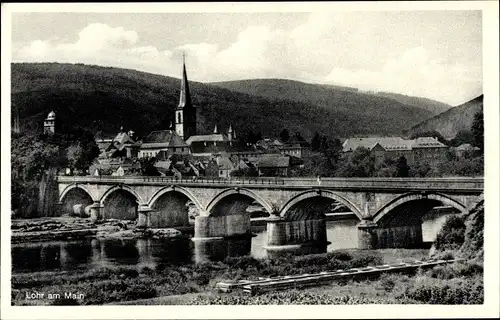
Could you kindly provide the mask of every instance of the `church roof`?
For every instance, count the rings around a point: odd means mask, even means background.
[[[169,130],[161,130],[159,131],[152,131],[148,136],[144,138],[141,148],[148,148],[169,147],[189,147],[186,143],[175,131]]]
[[[186,141],[188,145],[190,145],[194,142],[224,142],[229,141],[226,135],[224,134],[210,134],[206,135],[196,135],[189,137],[187,141]]]

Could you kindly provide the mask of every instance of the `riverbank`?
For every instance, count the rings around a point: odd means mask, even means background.
[[[52,272],[38,272],[26,274],[12,274],[12,305],[29,305],[72,304],[92,305],[126,303],[134,300],[133,304],[161,304],[170,302],[174,304],[206,304],[221,303],[227,300],[229,304],[238,303],[239,299],[248,302],[265,298],[245,297],[238,294],[221,294],[214,291],[215,284],[223,280],[254,279],[294,274],[309,273],[387,263],[424,259],[428,256],[428,250],[387,249],[370,251],[358,250],[344,250],[323,254],[283,258],[277,260],[257,259],[249,257],[228,258],[224,261],[185,265],[159,264],[154,269],[146,267],[105,267],[87,271],[76,270]],[[352,292],[356,294],[360,287],[377,285],[376,282],[349,281],[333,283],[325,287],[338,286],[343,288],[340,292]],[[64,293],[72,293],[79,294],[80,299],[63,300]],[[26,295],[35,292],[43,293],[46,298],[28,299]],[[48,299],[49,295],[60,294],[61,298]],[[309,292],[314,289],[307,289],[300,292]],[[373,289],[374,293],[383,291]],[[154,299],[150,300],[136,301],[142,299]]]
[[[159,239],[177,237],[186,237],[180,230],[170,228],[162,229],[137,229],[135,221],[111,219],[106,220],[97,224],[93,223],[90,218],[82,218],[76,217],[64,216],[62,217],[49,217],[30,219],[22,219],[12,220],[11,229],[12,230],[11,239],[12,243],[21,243],[56,240],[73,240],[92,237],[92,238],[103,239],[115,238],[118,239],[129,239],[146,238]]]

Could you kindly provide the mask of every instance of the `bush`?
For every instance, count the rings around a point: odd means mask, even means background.
[[[478,264],[469,262],[463,263],[458,262],[450,265],[437,266],[429,270],[425,274],[431,278],[444,279],[451,279],[461,277],[470,277],[483,274],[483,267]]]
[[[419,276],[413,281],[407,284],[402,294],[398,295],[397,298],[404,301],[412,300],[429,304],[482,304],[484,300],[484,287],[482,277],[467,278],[463,278],[447,280],[437,279]]]
[[[452,215],[447,218],[443,226],[439,232],[434,243],[436,250],[440,251],[449,250],[457,250],[463,245],[465,236],[465,230],[466,228],[463,217],[455,215]]]

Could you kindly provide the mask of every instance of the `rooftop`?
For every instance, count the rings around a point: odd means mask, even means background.
[[[226,135],[222,134],[209,134],[205,135],[196,135],[190,136],[186,142],[189,146],[190,145],[194,142],[214,142],[212,141],[220,142],[224,142],[229,141]]]
[[[265,155],[267,156],[261,156],[257,161],[257,166],[263,168],[284,168],[289,167],[290,162],[290,158],[285,156],[284,156]]]
[[[343,146],[343,151],[345,152],[352,151],[360,147],[363,147],[372,150],[376,145],[380,145],[384,149],[388,151],[403,150],[411,150],[414,148],[426,148],[447,147],[435,138],[431,137],[422,137],[412,140],[407,140],[400,137],[364,137],[362,138],[350,138],[344,141]]]
[[[171,130],[161,130],[159,131],[153,131],[146,137],[144,139],[141,148],[167,147],[189,147],[180,136],[178,136],[176,132]]]

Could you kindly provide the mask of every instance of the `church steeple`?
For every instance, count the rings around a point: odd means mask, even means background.
[[[178,109],[181,109],[187,106],[188,107],[192,106],[191,104],[191,100],[189,87],[185,63],[185,55],[183,52],[183,73],[181,83],[181,88]]]
[[[192,104],[187,76],[185,61],[185,56],[183,52],[183,67],[182,74],[180,95],[179,100],[179,104],[175,112],[175,128],[176,132],[182,139],[187,140],[191,136],[196,134],[196,110]]]

